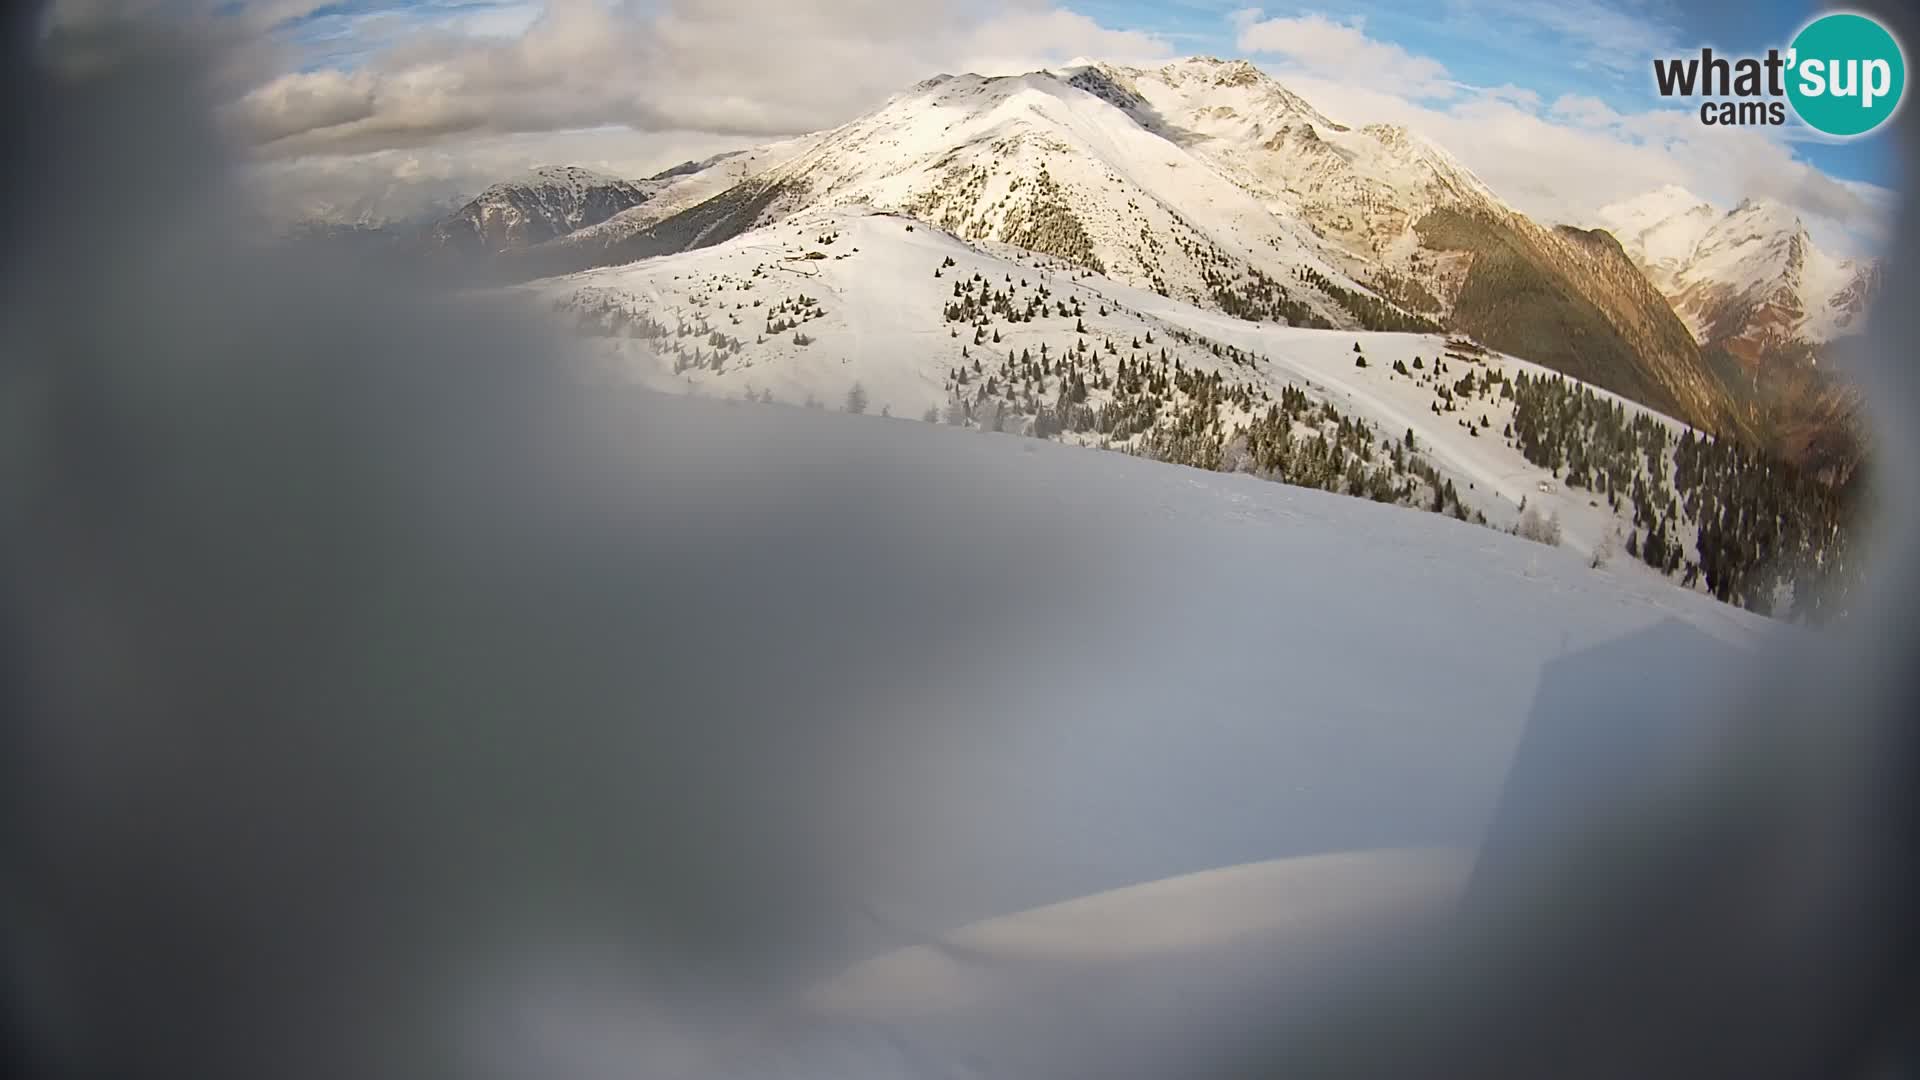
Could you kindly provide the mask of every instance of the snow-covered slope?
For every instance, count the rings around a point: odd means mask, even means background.
[[[692,401],[680,417],[656,408],[631,420],[635,472],[677,494],[646,521],[694,506],[730,526],[712,581],[820,601],[825,615],[801,655],[824,654],[846,634],[843,590],[886,598],[888,619],[928,619],[920,597],[897,603],[888,585],[920,572],[946,583],[943,559],[990,544],[1037,560],[1045,598],[991,623],[987,645],[931,653],[904,670],[855,653],[848,709],[881,731],[836,778],[834,842],[862,853],[834,881],[860,902],[831,912],[835,946],[788,1025],[772,1024],[740,1072],[699,1064],[656,1071],[690,1075],[834,1077],[1185,1075],[1177,1058],[1197,1032],[1262,1033],[1314,999],[1254,995],[1297,966],[1255,963],[1289,955],[1282,938],[1347,928],[1376,943],[1408,907],[1447,906],[1496,806],[1525,724],[1610,672],[1600,656],[1624,650],[1636,677],[1601,683],[1607,707],[1584,706],[1595,723],[1636,715],[1699,717],[1767,630],[1751,616],[1637,577],[1592,571],[1583,559],[1460,523],[1259,481],[939,426]],[[809,568],[782,551],[757,564],[742,554],[782,546],[781,519],[808,502],[802,479],[856,461],[857,506],[882,517],[945,508],[929,535],[863,537],[855,550],[877,560],[873,581],[791,580]],[[743,616],[716,608],[664,649],[675,659],[707,646],[736,666],[774,663],[757,650],[770,631],[712,629]],[[560,1027],[544,1071],[564,1073],[595,1023],[630,1032],[631,1010],[604,1008]],[[647,547],[627,559],[679,575],[691,551],[652,563]],[[1261,1026],[1232,1030],[1242,1014],[1216,1009],[1257,1000]],[[1455,850],[1399,857],[1372,850],[1415,845]],[[639,1060],[655,1063],[664,1040],[646,1040]]]
[[[1678,187],[1670,186],[1601,210],[1601,219],[1670,299],[1701,343],[1739,342],[1754,347],[1769,339],[1819,345],[1863,328],[1868,305],[1877,286],[1878,268],[1872,261],[1835,258],[1817,247],[1792,209],[1771,200],[1746,200],[1725,213]]]
[[[1611,509],[1603,495],[1567,489],[1545,470],[1528,463],[1505,431],[1515,412],[1502,380],[1551,374],[1539,366],[1439,335],[1301,329],[1238,318],[1083,271],[1070,263],[1006,245],[973,245],[906,217],[857,208],[807,211],[709,248],[536,282],[523,291],[577,320],[615,373],[664,390],[842,408],[857,385],[869,412],[1055,436],[1069,442],[1138,451],[1179,427],[1179,411],[1203,399],[1223,430],[1252,425],[1291,392],[1308,396],[1291,430],[1304,436],[1320,432],[1385,471],[1412,433],[1414,450],[1392,474],[1407,503],[1424,506],[1450,480],[1464,511],[1509,528],[1527,507],[1561,519],[1568,547],[1590,556],[1621,551],[1632,511]],[[1130,372],[1160,389],[1149,417],[1100,430],[1067,420],[1072,407],[1119,409]],[[979,319],[968,313],[982,295],[986,309],[1008,312]],[[1183,384],[1183,373],[1207,376],[1211,387]],[[1627,558],[1623,574],[1651,573]],[[1684,425],[1659,417],[1675,433]]]

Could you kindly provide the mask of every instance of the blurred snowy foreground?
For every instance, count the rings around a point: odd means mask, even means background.
[[[697,467],[711,479],[753,473],[761,517],[826,473],[862,477],[835,532],[866,554],[832,556],[809,587],[848,599],[813,612],[803,651],[871,633],[905,636],[845,660],[848,760],[836,761],[836,849],[858,853],[842,872],[845,969],[788,1000],[743,1075],[1084,1075],[1175,1075],[1201,1040],[1213,1045],[1309,1019],[1341,978],[1359,978],[1453,907],[1500,805],[1550,834],[1558,812],[1631,799],[1652,774],[1691,769],[1727,678],[1778,625],[1644,575],[1592,568],[1581,555],[1419,511],[1016,436],[775,406],[677,398],[647,440],[673,448],[680,425],[731,448]],[[792,603],[782,570],[741,566],[740,592]],[[1508,778],[1528,725],[1549,743],[1516,788]],[[770,431],[765,445],[714,435],[732,427]]]

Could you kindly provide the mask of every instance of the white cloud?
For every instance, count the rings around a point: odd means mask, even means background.
[[[1499,86],[1479,89],[1477,93],[1494,100],[1505,101],[1519,107],[1530,110],[1535,110],[1539,108],[1543,100],[1540,94],[1532,89],[1508,83]]]
[[[1795,208],[1820,245],[1841,254],[1874,254],[1883,249],[1895,193],[1875,185],[1834,179],[1795,155],[1792,140],[1775,129],[1712,128],[1701,125],[1693,111],[1668,109],[1622,114],[1591,98],[1561,97],[1544,114],[1498,91],[1468,93],[1443,104],[1423,104],[1378,88],[1357,86],[1282,69],[1275,75],[1334,119],[1349,123],[1399,123],[1439,144],[1474,171],[1513,206],[1543,221],[1596,225],[1599,207],[1672,183],[1726,208],[1747,197],[1772,198]]]
[[[246,136],[261,142],[269,142],[319,128],[335,127],[367,120],[375,110],[375,81],[364,73],[350,74],[332,69],[283,75],[249,92],[240,103],[240,113],[247,125]]]
[[[955,55],[964,59],[947,67],[980,74],[1017,74],[1080,57],[1090,57],[1121,64],[1149,64],[1163,61],[1173,54],[1167,39],[1144,31],[1105,28],[1088,16],[1058,8],[1014,8],[976,25],[965,39],[955,43]]]
[[[1169,55],[1167,43],[1147,33],[1106,28],[1086,16],[1028,0],[671,0],[648,4],[608,4],[595,0],[548,0],[535,19],[519,8],[492,9],[479,34],[470,20],[422,31],[378,52],[360,69],[283,76],[246,96],[233,109],[237,129],[260,142],[268,155],[371,151],[424,143],[451,133],[514,133],[610,124],[641,130],[695,130],[759,137],[799,133],[846,121],[898,90],[944,69],[1028,70],[1083,55],[1151,60]],[[504,24],[524,24],[524,34],[500,36]]]
[[[1153,63],[1172,55],[1167,41],[1147,32],[1110,28],[1045,0],[547,0],[481,8],[417,9],[342,17],[326,26],[323,54],[354,59],[299,72],[284,51],[263,40],[253,52],[281,59],[280,72],[257,80],[227,108],[233,132],[256,148],[281,206],[354,202],[345,185],[361,179],[393,206],[431,201],[476,183],[476,169],[455,167],[462,160],[519,168],[530,153],[547,153],[546,162],[658,161],[655,144],[701,142],[708,151],[829,127],[853,118],[902,89],[940,71],[1019,72],[1059,64],[1080,55]],[[277,0],[276,16],[301,13],[301,0]],[[389,180],[419,189],[395,194]],[[324,193],[328,183],[343,189],[337,200]]]
[[[1609,127],[1620,122],[1621,115],[1598,98],[1586,95],[1567,94],[1556,99],[1550,109],[1554,116],[1579,126],[1599,128]]]
[[[1601,206],[1673,183],[1726,207],[1746,197],[1772,198],[1794,207],[1822,245],[1846,253],[1878,252],[1890,222],[1893,193],[1875,185],[1835,180],[1794,154],[1794,129],[1713,128],[1701,125],[1693,111],[1665,108],[1625,114],[1594,95],[1564,94],[1546,105],[1534,90],[1513,85],[1479,88],[1453,82],[1441,63],[1367,36],[1363,20],[1340,22],[1317,15],[1272,20],[1251,7],[1227,15],[1242,48],[1270,57],[1269,71],[1333,118],[1352,124],[1383,122],[1403,125],[1444,147],[1517,208],[1544,221],[1593,225]],[[1449,11],[1510,25],[1519,40],[1544,30],[1561,35],[1583,55],[1626,54],[1641,62],[1672,37],[1667,26],[1600,0],[1578,0],[1551,10],[1519,0],[1450,0]]]
[[[1364,33],[1364,20],[1341,22],[1316,14],[1283,18],[1262,18],[1258,9],[1243,9],[1230,16],[1237,30],[1237,48],[1246,53],[1275,57],[1294,69],[1359,85],[1397,88],[1413,98],[1449,97],[1456,89],[1445,66],[1430,58],[1412,54],[1397,45],[1372,39]]]
[[[373,222],[440,216],[448,207],[492,184],[542,165],[565,162],[620,176],[643,177],[689,160],[698,160],[748,145],[738,137],[675,131],[641,134],[622,128],[502,135],[479,135],[427,145],[351,154],[328,154],[261,162],[249,172],[260,210],[271,220],[317,219]]]

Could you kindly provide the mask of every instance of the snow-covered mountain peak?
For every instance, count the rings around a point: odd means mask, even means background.
[[[1769,199],[1747,198],[1741,201],[1716,228],[1716,232],[1739,235],[1743,240],[1757,238],[1772,242],[1779,239],[1794,240],[1806,237],[1805,227],[1795,211],[1783,204]]]
[[[1703,235],[1683,276],[1697,279],[1703,275],[1732,281],[1728,274],[1737,269],[1742,272],[1739,280],[1758,282],[1768,275],[1797,274],[1812,243],[1801,221],[1791,210],[1776,203],[1745,200]]]
[[[1774,200],[1747,198],[1703,236],[1686,276],[1695,280],[1708,279],[1729,283],[1760,284],[1773,277],[1788,287],[1799,284],[1809,261],[1825,259],[1824,253],[1818,253],[1802,221],[1792,209]]]
[[[493,184],[433,229],[432,242],[443,249],[490,252],[529,247],[604,221],[627,209],[642,204],[672,181],[668,180],[629,181],[579,166],[543,166],[510,180]]]
[[[734,150],[721,153],[702,160],[690,160],[656,173],[647,179],[654,180],[669,180],[689,176],[709,170],[723,162],[750,153],[744,150]]]
[[[1385,123],[1375,123],[1366,125],[1361,128],[1362,133],[1372,137],[1385,148],[1405,152],[1415,149],[1415,142],[1408,129],[1401,125]]]
[[[1213,85],[1223,87],[1255,85],[1267,78],[1256,66],[1243,59],[1225,59],[1208,55],[1183,58],[1165,65],[1160,71],[1176,73],[1182,79],[1205,81]]]
[[[1684,187],[1669,184],[1638,196],[1603,207],[1598,216],[1601,224],[1615,235],[1625,249],[1638,261],[1656,286],[1667,292],[1680,272],[1685,268],[1703,238],[1725,214]]]
[[[1605,221],[1628,224],[1652,224],[1664,219],[1702,209],[1711,210],[1716,217],[1724,215],[1726,211],[1714,206],[1709,200],[1680,185],[1670,183],[1632,197],[1620,200],[1602,207],[1598,214]]]
[[[1190,110],[1216,120],[1237,120],[1272,127],[1290,122],[1304,122],[1339,132],[1347,129],[1331,121],[1303,99],[1256,66],[1244,60],[1226,60],[1202,56],[1173,61],[1155,68],[1145,69],[1103,64],[1098,68],[1125,85],[1149,80],[1174,92]]]
[[[1705,218],[1709,224],[1698,229],[1700,233],[1726,213],[1689,190],[1674,184],[1668,184],[1639,195],[1604,206],[1598,212],[1599,221],[1631,249],[1633,238],[1671,221]],[[1695,233],[1684,256],[1699,236]]]
[[[1859,330],[1878,276],[1871,263],[1839,259],[1819,249],[1794,208],[1770,198],[1747,197],[1725,212],[1682,188],[1670,185],[1602,209],[1599,217],[1669,299],[1701,342],[1746,342],[1738,351],[1750,353],[1766,341],[1798,341],[1814,345]]]
[[[1154,126],[1154,117],[1150,108],[1120,72],[1097,65],[1089,65],[1062,72],[1069,84],[1094,95],[1121,109],[1146,126]]]
[[[1443,184],[1462,195],[1490,202],[1499,202],[1498,196],[1467,166],[1437,144],[1401,125],[1376,123],[1362,127],[1361,133],[1371,138],[1396,159],[1415,169],[1426,172],[1433,181]]]
[[[973,242],[1007,243],[1186,299],[1205,300],[1259,271],[1276,280],[1285,270],[1304,268],[1345,290],[1363,289],[1299,220],[1275,215],[1245,179],[1224,173],[1188,136],[1192,117],[1170,114],[1142,73],[1106,63],[1001,76],[966,73],[922,81],[865,116],[809,138],[806,147],[750,175],[728,197],[738,209],[692,227],[715,238],[779,220],[811,207],[864,206],[910,214]],[[1292,318],[1343,326],[1353,319],[1324,291],[1301,287]]]
[[[1746,196],[1739,201],[1729,214],[1736,215],[1764,215],[1780,218],[1792,217],[1793,213],[1788,207],[1776,200],[1764,197]]]
[[[1670,182],[1655,189],[1642,198],[1652,197],[1669,199],[1684,205],[1703,201],[1688,189],[1678,184]]]
[[[1669,183],[1634,197],[1613,204],[1602,209],[1603,216],[1635,218],[1646,220],[1656,220],[1702,207],[1714,209],[1707,200],[1678,184]]]
[[[1332,260],[1347,273],[1360,273],[1360,262],[1376,262],[1390,249],[1409,247],[1408,230],[1427,213],[1439,207],[1464,206],[1502,216],[1512,213],[1471,171],[1417,135],[1397,125],[1376,125],[1357,130],[1333,121],[1254,64],[1196,56],[1145,69],[1103,64],[1076,75],[1075,85],[1114,105],[1148,129],[1196,156],[1261,203],[1271,216],[1306,224],[1315,239],[1333,246]]]
[[[578,191],[592,186],[620,183],[620,178],[580,166],[570,165],[547,165],[533,168],[519,177],[496,186],[527,186],[541,184],[563,186]]]

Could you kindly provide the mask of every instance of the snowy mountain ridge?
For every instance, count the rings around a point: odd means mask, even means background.
[[[1774,454],[1831,480],[1850,476],[1864,456],[1867,439],[1859,390],[1822,360],[1834,345],[1865,330],[1882,278],[1877,260],[1838,258],[1819,248],[1792,209],[1772,200],[1746,199],[1726,212],[1682,188],[1671,186],[1607,207],[1600,215],[1686,323],[1729,393],[1738,430]]]
[[[1823,344],[1864,329],[1868,305],[1877,288],[1878,266],[1873,260],[1839,259],[1817,247],[1793,209],[1772,200],[1746,198],[1729,212],[1672,185],[1602,209],[1599,217],[1668,297],[1702,345],[1725,341],[1755,343],[1768,338]]]
[[[640,205],[671,184],[672,180],[626,180],[576,166],[545,166],[490,186],[435,227],[430,242],[439,249],[486,254],[532,246],[598,223],[626,209]]]
[[[1686,329],[1618,247],[1572,230],[1545,228],[1506,205],[1472,172],[1415,133],[1388,124],[1353,128],[1334,121],[1250,63],[1198,56],[1148,69],[1093,63],[1010,76],[947,74],[925,80],[841,127],[776,143],[671,178],[649,199],[595,224],[509,253],[499,273],[522,280],[679,252],[724,241],[807,210],[856,205],[907,214],[974,243],[1003,243],[1175,299],[1263,322],[1341,330],[1459,331],[1717,431],[1727,420],[1720,389]]]

